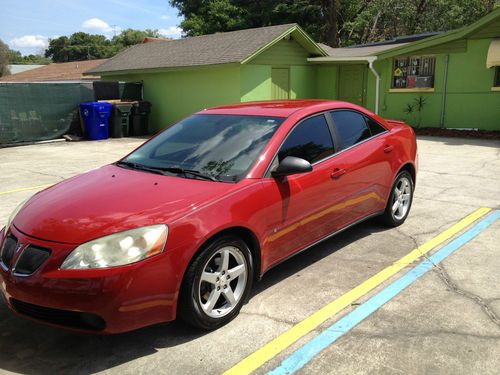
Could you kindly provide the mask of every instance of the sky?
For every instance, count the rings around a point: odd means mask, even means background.
[[[49,39],[71,34],[78,31],[105,35],[109,38],[123,30],[129,28],[142,30],[147,29],[158,29],[163,36],[177,38],[181,37],[181,31],[178,26],[181,21],[177,14],[177,10],[171,7],[168,0],[33,0],[1,0],[0,23],[0,39],[9,45],[11,49],[17,50],[25,55],[42,53],[47,46]]]

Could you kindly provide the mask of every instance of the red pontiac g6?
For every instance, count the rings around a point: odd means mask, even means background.
[[[405,221],[411,206],[417,167],[417,149],[414,131],[402,122],[385,120],[361,107],[346,102],[305,100],[260,102],[213,108],[196,113],[155,136],[120,161],[66,180],[38,193],[15,210],[0,233],[0,291],[10,308],[20,315],[47,323],[79,330],[107,333],[118,333],[179,318],[202,329],[214,329],[234,319],[248,295],[253,282],[281,261],[365,219],[377,216],[388,225],[397,226]]]

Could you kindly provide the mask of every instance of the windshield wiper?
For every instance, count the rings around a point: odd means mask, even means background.
[[[195,170],[181,168],[179,167],[158,167],[158,169],[172,173],[178,174],[182,174],[187,175],[187,174],[200,178],[212,181],[220,181],[215,178],[209,175],[207,175]]]
[[[195,170],[181,168],[179,167],[151,167],[136,163],[127,161],[121,161],[116,163],[117,165],[121,165],[129,168],[146,171],[163,175],[167,175],[165,172],[177,174],[190,175],[203,179],[213,181],[220,181],[215,178],[211,176],[207,175]]]
[[[149,172],[158,174],[165,175],[164,171],[161,169],[154,168],[150,167],[140,164],[132,162],[124,161],[120,161],[116,163],[119,166],[124,166],[130,168]]]

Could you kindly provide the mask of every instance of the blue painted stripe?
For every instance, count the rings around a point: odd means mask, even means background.
[[[286,358],[278,367],[267,374],[276,375],[293,374],[304,366],[314,357],[369,316],[378,309],[397,295],[440,262],[480,234],[483,231],[500,218],[500,210],[496,210],[473,227],[425,260],[420,263],[400,278],[372,297],[343,318],[334,324]]]

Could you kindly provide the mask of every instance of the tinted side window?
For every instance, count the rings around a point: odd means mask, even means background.
[[[370,130],[372,136],[382,133],[387,130],[385,128],[374,120],[369,117],[365,117],[366,121],[367,124]]]
[[[352,111],[333,111],[331,114],[341,140],[343,148],[347,148],[372,136],[367,126],[363,115]]]
[[[288,136],[281,148],[278,154],[279,162],[288,156],[293,156],[302,158],[312,163],[322,159],[334,153],[333,143],[328,126],[324,115],[319,115],[305,120],[295,127]]]

